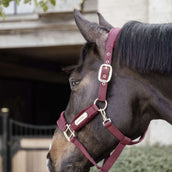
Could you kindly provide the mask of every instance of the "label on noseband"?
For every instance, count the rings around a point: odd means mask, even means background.
[[[76,122],[74,122],[77,127],[81,122],[83,122],[88,116],[88,115],[85,111],[79,118],[74,121]]]

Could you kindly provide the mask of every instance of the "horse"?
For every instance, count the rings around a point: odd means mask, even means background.
[[[148,127],[151,120],[156,119],[163,119],[172,125],[172,24],[148,24],[135,21],[129,21],[119,31],[115,45],[113,49],[112,64],[113,72],[107,90],[107,104],[106,113],[116,128],[127,137],[133,140],[144,134]],[[79,11],[75,10],[74,15],[77,26],[80,32],[87,42],[82,49],[78,64],[69,68],[71,73],[69,79],[71,89],[71,93],[69,101],[64,113],[64,117],[69,125],[77,114],[96,100],[100,83],[97,78],[99,69],[103,63],[108,35],[113,26],[106,21],[100,13],[98,12],[99,24],[91,22],[85,19]],[[50,172],[88,172],[93,165],[77,147],[66,139],[62,131],[57,126],[47,156],[47,165]],[[98,162],[104,159],[117,147],[119,140],[113,135],[103,126],[101,112],[100,110],[97,115],[75,134],[75,135],[95,161]],[[97,102],[100,106],[104,106],[104,102]]]

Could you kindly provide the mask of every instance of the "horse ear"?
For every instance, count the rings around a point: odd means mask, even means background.
[[[109,31],[114,27],[106,21],[102,15],[98,12],[97,11],[99,22],[100,25],[103,26]]]
[[[84,18],[83,17],[79,11],[78,10],[74,10],[74,14],[76,25],[77,23],[78,28],[85,39],[85,40],[89,42],[96,43],[97,45],[100,49],[100,50],[105,48],[105,45],[108,33],[104,28],[97,24],[89,21]]]

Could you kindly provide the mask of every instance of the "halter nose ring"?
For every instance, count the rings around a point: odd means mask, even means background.
[[[104,103],[104,106],[103,108],[99,108],[98,112],[99,110],[99,112],[104,111],[106,110],[107,106],[107,101],[106,100],[103,102],[102,100],[101,102]],[[100,102],[98,99],[99,98],[95,99],[94,104],[97,105],[98,100]]]

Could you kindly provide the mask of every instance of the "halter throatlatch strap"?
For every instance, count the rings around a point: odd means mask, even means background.
[[[108,83],[110,81],[112,74],[112,68],[111,63],[113,50],[119,31],[120,33],[120,28],[113,28],[109,33],[106,44],[106,48],[104,60],[104,64],[101,65],[99,71],[98,75],[98,79],[100,82],[98,97],[94,102],[94,103],[78,113],[71,123],[72,124],[68,124],[64,116],[64,111],[62,112],[60,117],[57,122],[59,129],[63,131],[64,135],[68,141],[72,143],[81,150],[81,151],[93,165],[95,165],[99,171],[100,172],[108,172],[109,170],[117,159],[126,145],[131,145],[136,144],[142,141],[146,133],[146,132],[142,135],[138,141],[133,141],[118,130],[112,123],[110,118],[107,118],[105,110],[106,110],[107,106],[106,96]],[[97,112],[100,112],[103,118],[103,124],[105,128],[111,132],[119,141],[118,145],[112,153],[110,156],[105,159],[102,167],[99,167],[92,157],[90,155],[84,146],[80,143],[75,134],[76,130],[77,131],[87,124],[91,119],[95,117],[95,115],[99,113]],[[99,109],[96,104],[98,100],[99,101],[106,103],[105,104],[104,108],[100,109]]]
[[[113,51],[113,49],[115,45],[117,38],[118,35],[120,31],[120,28],[114,28],[112,29],[111,29],[108,35],[108,36],[106,44],[106,48],[104,60],[104,64],[102,64],[99,70],[98,78],[100,82],[99,90],[98,95],[98,100],[101,101],[105,101],[106,99],[106,95],[108,83],[110,81],[112,74],[112,68],[111,63]]]

